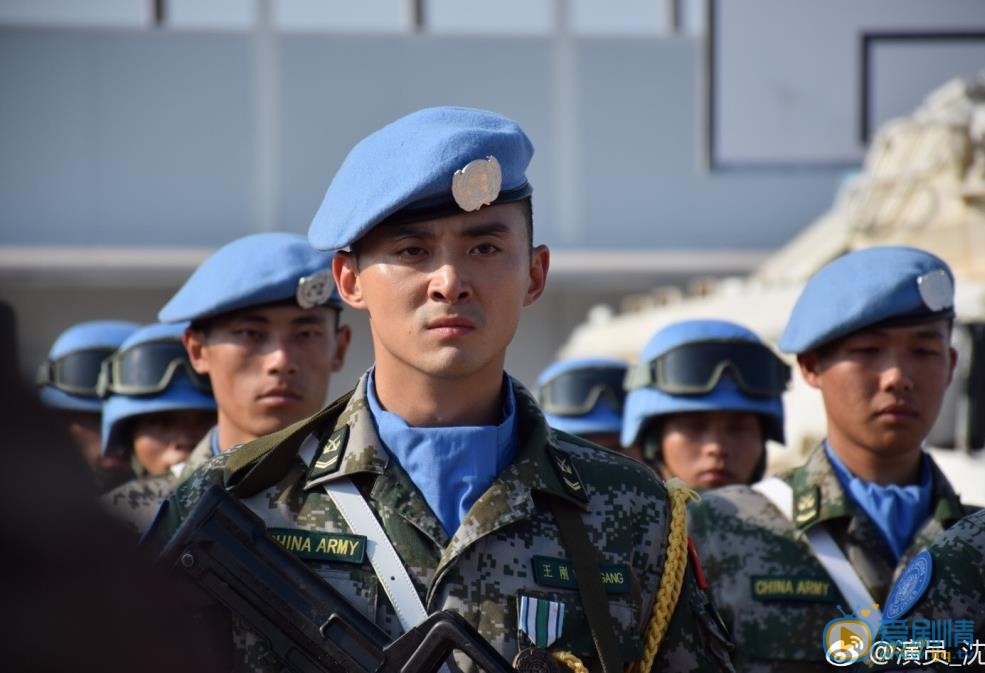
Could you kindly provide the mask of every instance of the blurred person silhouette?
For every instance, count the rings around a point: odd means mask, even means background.
[[[718,320],[691,320],[671,324],[656,333],[641,353],[640,363],[632,368],[626,378],[627,393],[621,439],[624,447],[634,447],[663,478],[678,477],[693,488],[713,488],[736,483],[749,484],[760,480],[766,469],[766,440],[784,442],[782,393],[790,379],[790,368],[750,330],[737,324]]]
[[[107,491],[134,476],[128,463],[118,457],[105,455],[102,451],[101,425],[102,401],[98,395],[97,386],[101,364],[139,326],[135,323],[113,320],[98,320],[79,323],[67,329],[56,339],[45,360],[38,368],[37,381],[42,402],[56,412],[66,425],[71,436],[94,474],[98,491]]]
[[[99,510],[90,471],[57,410],[43,404],[29,385],[18,377],[13,313],[9,308],[0,304],[0,350],[5,366],[0,367],[0,426],[4,431],[5,468],[0,474],[0,535],[4,541],[0,591],[4,598],[4,618],[0,628],[0,645],[4,654],[4,670],[121,673],[137,670],[155,673],[193,673],[228,669],[228,655],[200,624],[178,610],[168,586],[159,581],[128,535]]]
[[[620,434],[625,393],[623,383],[628,366],[625,362],[610,358],[577,358],[553,363],[542,372],[537,380],[536,397],[550,427],[575,435],[611,450],[623,452],[620,442]]]

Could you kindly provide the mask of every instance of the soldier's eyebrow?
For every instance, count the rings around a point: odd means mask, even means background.
[[[290,322],[294,325],[320,325],[325,323],[325,316],[324,312],[319,314],[305,314],[294,317]]]
[[[244,313],[234,317],[230,322],[231,324],[242,323],[252,323],[269,324],[270,322],[269,318],[259,313]]]
[[[501,236],[508,235],[510,231],[509,227],[503,223],[495,221],[486,223],[479,223],[465,227],[463,231],[464,236],[472,238],[476,238],[486,236]]]
[[[390,240],[400,240],[408,238],[417,238],[429,240],[433,240],[436,236],[431,227],[413,223],[394,225],[387,233],[386,238]]]

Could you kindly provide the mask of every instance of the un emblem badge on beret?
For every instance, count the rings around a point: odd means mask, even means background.
[[[299,279],[295,296],[297,304],[303,309],[307,309],[327,303],[331,295],[335,284],[329,271],[320,271]]]
[[[464,167],[454,173],[452,181],[452,194],[455,201],[463,211],[471,212],[491,203],[499,196],[502,184],[502,171],[498,160],[493,156],[489,156],[484,159],[473,160]]]
[[[954,286],[952,280],[944,269],[936,269],[917,278],[918,289],[921,299],[928,309],[935,312],[943,310],[953,305]]]

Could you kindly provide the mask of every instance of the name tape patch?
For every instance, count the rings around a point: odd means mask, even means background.
[[[750,577],[753,598],[760,601],[787,600],[833,602],[837,600],[838,596],[830,580],[808,577],[776,576],[764,576],[760,575]]]
[[[287,550],[304,560],[333,561],[362,564],[365,559],[367,537],[363,536],[339,533],[324,533],[295,529],[272,528],[268,530],[274,539]]]
[[[535,582],[542,586],[567,589],[577,589],[575,574],[570,562],[564,559],[541,556],[534,556],[532,561]],[[608,593],[615,594],[628,593],[630,589],[630,575],[628,565],[600,565],[599,569],[604,589]]]

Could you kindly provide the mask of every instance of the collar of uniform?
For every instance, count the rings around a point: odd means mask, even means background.
[[[851,517],[853,513],[852,506],[821,444],[810,455],[804,464],[787,472],[779,477],[789,484],[793,492],[793,522],[799,529],[806,529],[820,522],[841,518]]]
[[[231,492],[239,498],[249,497],[276,483],[295,465],[299,463],[298,452],[305,438],[337,417],[347,406],[354,392],[350,392],[312,416],[297,422],[281,430],[264,436],[243,445],[231,454],[224,467],[224,481]]]
[[[318,434],[320,445],[309,468],[303,488],[307,490],[341,478],[359,474],[382,474],[388,463],[389,457],[377,435],[368,405],[366,393],[369,377],[366,371],[359,380],[350,398],[333,423],[325,426]]]
[[[928,456],[932,475],[933,493],[932,518],[942,523],[946,529],[954,522],[963,517],[967,513],[958,496],[946,477],[937,465],[932,456]]]
[[[564,500],[584,510],[588,509],[588,494],[569,453],[562,448],[555,434],[549,427],[533,396],[517,381],[511,378],[516,397],[517,425],[518,442],[513,465],[510,469],[517,479],[531,490]],[[562,475],[566,476],[568,484],[562,479]]]

